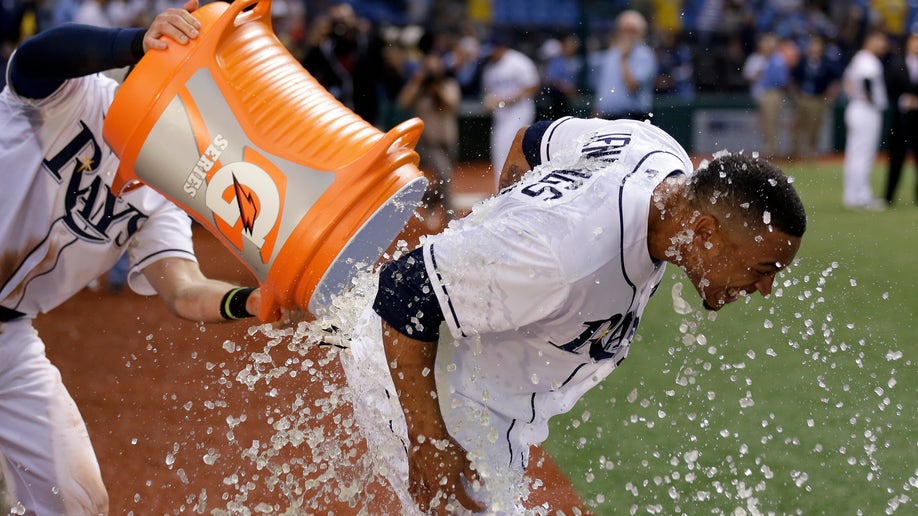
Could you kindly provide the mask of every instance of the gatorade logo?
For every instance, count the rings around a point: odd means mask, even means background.
[[[274,172],[273,174],[264,168],[248,161],[229,163],[219,169],[208,179],[205,197],[205,205],[212,211],[217,229],[239,249],[243,249],[244,239],[248,241],[260,250],[262,262],[267,264],[274,248],[282,208],[283,190],[285,184],[284,175],[269,163],[265,163]],[[254,155],[254,159],[265,159],[258,155]]]

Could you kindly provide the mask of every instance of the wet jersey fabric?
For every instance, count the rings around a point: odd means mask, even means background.
[[[471,404],[486,406],[494,417],[506,420],[506,431],[499,437],[512,462],[526,463],[529,446],[547,439],[549,417],[568,411],[586,391],[600,382],[625,359],[646,304],[662,278],[665,264],[651,259],[647,245],[648,218],[653,190],[670,174],[691,174],[692,163],[683,148],[665,132],[646,123],[633,121],[565,118],[544,126],[530,128],[543,134],[525,140],[538,147],[524,150],[535,168],[518,182],[424,245],[425,265],[451,335],[441,336],[437,362],[437,379],[445,386],[439,390],[456,405]]]
[[[0,205],[0,237],[4,250],[0,263],[0,306],[31,316],[51,310],[109,269],[126,250],[132,263],[129,284],[138,293],[148,295],[155,293],[141,273],[143,268],[159,259],[177,257],[194,260],[189,217],[158,193],[144,186],[119,197],[109,190],[119,161],[101,137],[105,114],[117,88],[117,83],[104,75],[96,74],[67,81],[48,97],[38,100],[21,97],[8,86],[0,94],[0,160],[5,202]]]

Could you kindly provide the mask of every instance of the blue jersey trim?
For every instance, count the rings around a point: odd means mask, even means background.
[[[541,142],[544,135],[551,125],[552,121],[540,121],[532,124],[525,131],[522,142],[522,150],[530,168],[533,168],[541,164]]]
[[[423,256],[423,248],[418,248],[397,260],[384,264],[379,272],[379,285],[373,307],[374,311],[390,326],[407,337],[426,342],[436,342],[439,338],[439,326],[445,319],[426,271]]]

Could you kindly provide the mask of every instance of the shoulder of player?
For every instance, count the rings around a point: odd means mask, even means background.
[[[76,106],[84,110],[89,110],[101,105],[106,109],[111,100],[118,85],[117,81],[102,74],[92,74],[66,80],[59,88],[46,97],[35,99],[22,96],[12,88],[8,87],[11,97],[24,104],[43,109],[50,109],[67,106]]]

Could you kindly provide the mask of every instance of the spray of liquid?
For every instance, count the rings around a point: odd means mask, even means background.
[[[596,453],[585,482],[603,485],[588,501],[600,514],[619,512],[624,505],[631,514],[806,514],[823,505],[839,482],[846,484],[845,507],[858,514],[910,513],[916,508],[915,491],[918,486],[918,467],[890,450],[911,449],[915,444],[908,431],[908,389],[901,380],[902,369],[914,371],[914,365],[893,342],[878,342],[862,329],[862,323],[838,321],[827,298],[826,287],[839,287],[840,280],[855,288],[857,281],[838,279],[839,263],[831,263],[810,274],[799,261],[783,272],[769,301],[745,298],[746,310],[754,312],[743,323],[758,326],[748,332],[749,341],[714,341],[707,332],[716,332],[716,312],[703,312],[683,298],[682,280],[675,276],[671,294],[672,309],[681,319],[675,344],[670,347],[662,371],[673,383],[661,392],[642,380],[621,399],[610,399],[612,417],[599,418],[587,411],[569,426],[583,430],[589,419],[596,437],[579,437],[578,448],[590,454],[592,444],[611,434],[626,439],[636,434],[655,441],[665,437],[667,446],[650,446],[640,458],[606,449]],[[784,360],[801,364],[806,373],[799,378],[774,365]],[[867,505],[867,489],[886,500],[886,506]],[[792,395],[780,392],[784,384],[799,385]],[[635,353],[650,352],[647,341],[636,344]],[[889,302],[887,293],[874,302]],[[842,470],[844,479],[832,477]],[[793,460],[804,455],[807,461]]]

